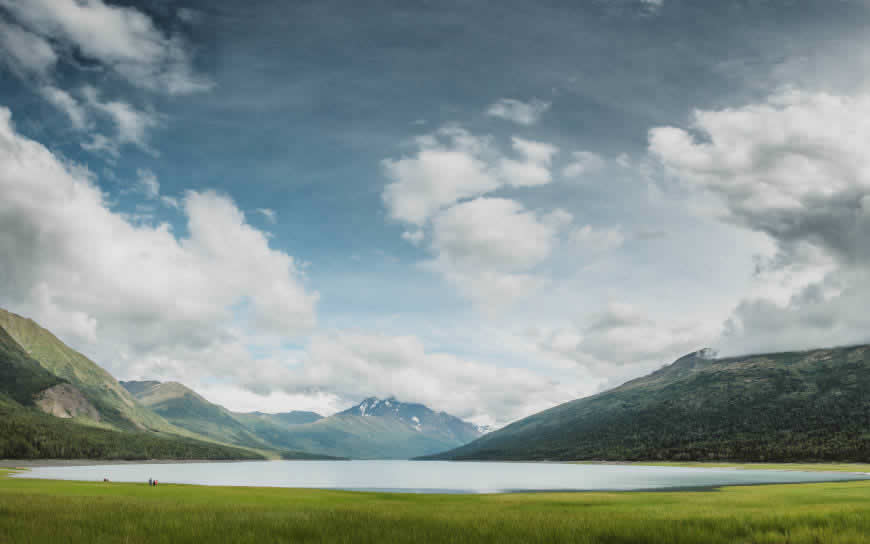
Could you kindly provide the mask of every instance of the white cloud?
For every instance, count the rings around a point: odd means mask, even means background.
[[[0,60],[21,77],[27,77],[34,76],[40,79],[44,78],[53,70],[58,58],[50,44],[43,38],[24,29],[17,25],[0,20],[0,53]]]
[[[160,120],[154,113],[138,110],[128,103],[119,100],[107,101],[101,101],[98,91],[92,87],[86,87],[81,90],[88,106],[92,109],[108,117],[116,127],[116,139],[107,145],[118,147],[124,144],[132,144],[152,154],[157,154],[148,144],[148,132],[160,125]],[[117,156],[116,150],[113,154]]]
[[[171,94],[186,94],[209,89],[212,83],[193,72],[188,46],[180,36],[167,36],[157,28],[151,18],[135,8],[105,4],[102,0],[29,0],[22,2],[15,0],[0,0],[0,5],[15,17],[19,23],[40,36],[74,47],[84,57],[95,60],[114,71],[132,83],[147,89],[161,90]]]
[[[120,154],[119,148],[116,142],[101,134],[92,134],[90,141],[84,141],[80,143],[81,147],[87,151],[95,153],[102,153],[112,159],[117,159]]]
[[[160,368],[160,364],[193,368],[208,374],[237,374],[250,368],[251,358],[245,347],[252,333],[293,337],[313,328],[318,295],[306,289],[296,261],[284,252],[269,247],[267,235],[246,223],[244,215],[228,197],[209,192],[187,192],[181,205],[188,224],[186,237],[175,236],[168,225],[133,224],[109,208],[87,169],[57,159],[47,148],[16,133],[8,110],[0,109],[0,246],[0,278],[0,305],[31,317],[77,346],[95,340],[89,351],[123,378],[133,368]]]
[[[487,115],[500,118],[522,125],[528,126],[537,123],[541,117],[550,107],[550,103],[536,99],[526,102],[514,99],[505,98],[499,100],[491,105],[487,110]]]
[[[515,187],[533,187],[551,182],[550,165],[557,148],[550,144],[518,138],[512,138],[512,145],[517,157],[513,158],[506,156],[496,148],[488,137],[478,137],[457,126],[447,126],[433,133],[417,138],[415,154],[399,159],[387,159],[383,161],[384,170],[391,182],[385,187],[382,196],[392,218],[420,226],[440,210],[461,200],[489,193],[507,185]]]
[[[78,130],[84,130],[89,127],[88,116],[83,106],[73,97],[65,91],[51,85],[44,85],[39,88],[39,93],[49,102],[65,114],[69,119],[74,128]]]
[[[870,247],[865,243],[870,234],[870,158],[865,151],[870,143],[870,95],[838,96],[822,93],[791,91],[771,96],[763,103],[716,111],[696,111],[692,126],[699,139],[683,129],[663,126],[650,131],[650,151],[661,160],[667,169],[691,188],[715,195],[723,203],[723,221],[766,234],[776,244],[777,254],[761,269],[758,288],[740,303],[730,321],[722,344],[726,352],[759,351],[868,341],[868,324],[857,306],[870,299]]]
[[[385,159],[383,164],[387,177],[393,182],[384,187],[383,198],[393,219],[421,225],[435,212],[462,199],[492,191],[500,187],[501,183],[487,162],[486,156],[491,154],[489,141],[479,138],[458,127],[445,127],[435,133],[417,139],[417,152],[412,156],[399,159]]]
[[[604,167],[605,163],[604,159],[599,155],[593,152],[585,151],[572,152],[572,158],[570,162],[562,168],[562,175],[567,178],[579,178],[587,174],[599,171]]]
[[[554,155],[558,152],[558,148],[550,144],[513,137],[512,142],[513,149],[521,156],[522,160],[504,158],[500,160],[499,167],[501,178],[509,185],[516,187],[531,187],[548,184],[552,181],[550,166]]]
[[[535,267],[549,257],[557,243],[558,232],[572,217],[561,209],[549,216],[526,210],[520,203],[509,199],[484,197],[458,204],[442,212],[433,219],[432,250],[436,257],[427,265],[439,273],[465,296],[484,305],[503,304],[529,293],[543,284],[543,280],[531,273]]]

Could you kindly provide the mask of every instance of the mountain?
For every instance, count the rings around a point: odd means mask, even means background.
[[[399,402],[394,398],[382,400],[373,397],[363,400],[360,404],[338,414],[368,417],[379,417],[393,419],[397,422],[411,426],[415,431],[433,437],[440,437],[444,440],[466,443],[480,437],[480,430],[476,426],[444,412],[435,412],[421,404]]]
[[[208,401],[187,387],[174,382],[133,381],[120,383],[141,403],[177,426],[221,442],[266,450],[278,450],[287,458],[302,455],[294,452],[343,458],[408,458],[437,452],[469,442],[482,434],[475,426],[443,412],[437,413],[420,404],[403,403],[393,399],[382,400],[370,398],[343,412],[325,418],[313,412],[298,411],[274,414],[254,413],[235,413]]]
[[[4,394],[16,402],[23,405],[35,405],[36,396],[41,392],[64,383],[64,381],[42,367],[28,355],[26,351],[0,326],[0,394]]]
[[[148,432],[123,432],[99,427],[101,414],[78,388],[47,370],[24,349],[4,328],[0,326],[0,458],[88,458],[111,459],[144,459],[155,458],[216,459],[263,458],[254,452],[171,435],[159,435]]]
[[[99,415],[93,421],[118,430],[149,430],[184,435],[190,434],[171,425],[164,419],[137,403],[133,397],[112,375],[80,353],[67,346],[50,332],[31,320],[10,312],[0,309],[0,327],[34,360],[44,369],[79,390]]]
[[[357,405],[345,411],[309,424],[288,426],[283,432],[271,438],[272,443],[291,449],[359,459],[404,459],[437,452],[460,445],[481,436],[476,427],[444,412],[435,412],[420,404],[403,403],[393,399],[368,398]]]
[[[597,395],[569,402],[520,420],[466,445],[429,458],[459,460],[644,460],[656,459],[689,460],[794,461],[870,461],[870,346],[860,346],[715,359],[708,350],[692,353],[651,374]]]
[[[176,382],[136,381],[120,383],[113,376],[80,353],[68,347],[50,332],[31,320],[0,309],[0,354],[4,355],[0,369],[0,400],[16,411],[16,418],[31,422],[15,431],[30,436],[30,447],[41,433],[53,436],[54,452],[62,456],[90,451],[96,456],[115,455],[147,455],[157,451],[201,451],[191,447],[172,450],[172,440],[184,438],[198,445],[204,442],[253,449],[244,455],[279,455],[285,458],[337,457],[348,458],[408,458],[433,453],[461,445],[481,435],[475,426],[442,412],[435,412],[422,405],[371,398],[344,412],[325,418],[312,412],[288,412],[279,414],[235,413],[208,401],[192,390]],[[87,435],[95,441],[89,446],[63,446],[62,429],[70,429],[75,436],[81,435],[81,423],[109,431],[126,431],[122,436],[140,433],[126,444],[115,435]],[[137,454],[129,445],[153,444],[151,433],[160,435],[169,440]],[[76,427],[57,427],[57,418],[75,419]],[[208,453],[219,457],[237,455],[239,450],[225,450],[232,453]]]
[[[123,381],[119,383],[135,397],[137,401],[176,426],[223,443],[266,449],[271,449],[269,444],[259,438],[222,406],[211,403],[192,390],[177,382],[139,381]]]
[[[220,443],[245,447],[275,454],[285,459],[324,459],[332,456],[302,451],[290,451],[281,444],[281,440],[271,440],[276,436],[281,436],[289,426],[312,422],[323,417],[312,412],[292,412],[277,414],[242,414],[234,413],[219,405],[210,402],[189,388],[177,382],[148,381],[121,381],[121,385],[136,397],[137,401],[161,416],[176,426]]]

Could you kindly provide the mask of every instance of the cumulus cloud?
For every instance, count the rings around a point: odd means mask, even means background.
[[[558,151],[557,147],[551,144],[514,137],[512,141],[513,148],[522,158],[521,160],[502,158],[499,164],[499,168],[503,181],[512,187],[531,187],[548,184],[552,181],[550,169],[552,158]]]
[[[386,175],[392,182],[385,187],[382,196],[392,218],[421,226],[433,214],[443,207],[451,205],[459,200],[495,190],[501,185],[486,158],[491,154],[489,141],[472,135],[466,130],[456,127],[445,127],[435,133],[418,138],[416,142],[417,150],[414,155],[398,159],[385,159],[383,165]]]
[[[422,225],[437,212],[461,200],[486,194],[505,186],[530,187],[546,184],[551,181],[550,164],[557,148],[551,144],[514,137],[511,141],[516,157],[505,156],[492,142],[490,138],[476,136],[458,126],[447,126],[433,133],[417,138],[415,154],[398,159],[383,160],[384,171],[391,182],[385,187],[382,196],[392,218],[416,225]]]
[[[532,188],[552,183],[552,162],[559,149],[550,143],[515,137],[511,139],[512,156],[503,153],[489,137],[477,136],[457,126],[447,126],[433,133],[417,138],[415,153],[402,158],[382,161],[389,182],[381,195],[391,217],[415,227],[404,232],[401,237],[415,245],[421,245],[429,232],[430,237],[428,248],[434,257],[423,265],[441,276],[462,295],[484,308],[496,308],[528,295],[548,283],[547,275],[541,269],[565,235],[573,242],[568,248],[582,250],[584,256],[619,247],[625,239],[619,229],[594,229],[590,226],[569,230],[574,217],[564,210],[538,211],[527,210],[519,200],[487,196],[492,192],[505,188]],[[591,164],[600,159],[592,154],[575,155],[575,161],[582,158]]]
[[[547,102],[536,99],[526,102],[514,99],[503,98],[489,106],[487,110],[487,115],[507,120],[521,125],[528,126],[537,123],[543,114],[550,108],[551,104]]]
[[[856,301],[867,300],[870,293],[867,271],[870,266],[870,249],[866,243],[870,232],[870,157],[865,153],[870,140],[870,95],[847,96],[791,91],[777,94],[762,103],[717,111],[697,111],[693,118],[693,134],[682,128],[662,127],[650,131],[650,150],[670,172],[690,187],[713,194],[723,202],[722,220],[768,235],[779,251],[766,267],[768,278],[804,278],[794,282],[787,297],[777,290],[775,298],[761,291],[741,303],[732,317],[723,341],[726,351],[760,350],[787,346],[780,341],[785,338],[792,347],[868,341],[867,325],[852,308]]]
[[[29,0],[25,2],[14,0],[0,0],[0,4],[24,27],[34,34],[75,49],[82,56],[100,63],[134,84],[147,89],[158,90],[173,94],[187,94],[209,89],[212,85],[208,80],[194,72],[188,46],[180,36],[168,36],[158,28],[150,17],[134,8],[106,4],[103,0]],[[29,51],[24,47],[34,39],[19,34],[13,37],[17,50]],[[44,46],[39,46],[45,54],[40,56],[44,65],[53,64]],[[28,59],[33,61],[34,53],[27,53]]]
[[[181,205],[188,226],[185,237],[175,235],[168,224],[134,224],[110,209],[89,171],[58,159],[46,147],[15,132],[8,109],[0,109],[0,248],[1,305],[32,317],[74,344],[98,341],[91,352],[101,355],[99,360],[124,376],[132,367],[145,361],[202,361],[201,371],[231,372],[238,362],[229,346],[244,354],[245,337],[255,333],[292,337],[312,329],[318,293],[308,291],[294,257],[270,247],[267,236],[247,223],[243,214],[228,197],[212,192],[187,192]]]
[[[441,274],[465,296],[480,303],[506,303],[539,287],[543,280],[531,273],[535,267],[548,258],[558,243],[558,232],[573,219],[563,209],[546,215],[527,210],[517,201],[501,198],[483,197],[457,204],[436,216],[432,222],[432,249],[436,256],[428,265]]]

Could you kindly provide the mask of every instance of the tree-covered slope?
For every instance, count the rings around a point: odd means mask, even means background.
[[[101,367],[80,353],[67,346],[50,332],[31,320],[10,312],[0,309],[0,326],[26,351],[28,355],[47,371],[78,388],[100,413],[102,423],[109,425],[118,429],[139,430],[151,430],[187,434],[136,402],[130,393],[120,385],[114,377]]]
[[[639,460],[643,459],[777,461],[811,461],[815,460],[870,461],[870,346],[863,346],[713,359],[700,352],[683,357],[667,367],[603,393],[564,404],[519,421],[464,446],[433,457],[443,459],[466,459]]]
[[[43,459],[47,458],[92,459],[263,459],[261,455],[251,451],[192,439],[149,432],[126,432],[83,425],[71,420],[58,418],[21,405],[5,395],[0,395],[0,458],[13,459]]]

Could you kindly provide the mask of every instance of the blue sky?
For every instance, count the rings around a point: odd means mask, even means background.
[[[858,145],[870,137],[865,124],[868,4],[863,1],[764,1],[592,0],[584,2],[260,2],[0,0],[0,106],[8,110],[0,172],[3,271],[10,279],[0,290],[0,305],[38,320],[122,378],[178,379],[233,409],[334,411],[371,394],[419,401],[480,422],[499,424],[653,370],[687,352],[710,345],[726,354],[868,341],[859,302],[866,300],[863,199],[870,181]]]

